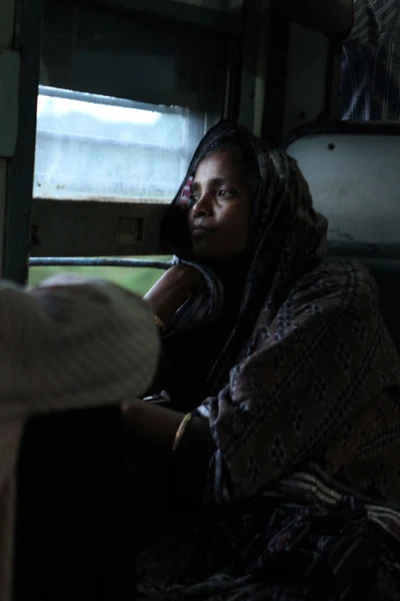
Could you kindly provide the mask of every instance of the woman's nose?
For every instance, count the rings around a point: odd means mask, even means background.
[[[196,201],[192,209],[192,214],[194,218],[202,217],[210,215],[212,212],[212,204],[211,199],[209,194],[204,194],[200,199]]]

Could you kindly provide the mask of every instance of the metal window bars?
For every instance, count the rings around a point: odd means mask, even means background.
[[[83,266],[88,267],[97,266],[142,268],[167,269],[173,264],[172,261],[153,260],[130,258],[106,257],[94,257],[31,257],[29,260],[29,267],[44,266]]]

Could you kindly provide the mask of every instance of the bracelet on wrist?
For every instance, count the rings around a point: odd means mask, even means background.
[[[165,332],[166,328],[166,327],[163,321],[156,315],[154,317],[154,321],[158,328],[159,327],[162,331],[163,332]]]
[[[175,453],[183,437],[187,427],[192,418],[192,413],[187,413],[183,418],[179,425],[175,435],[172,447],[172,452]]]

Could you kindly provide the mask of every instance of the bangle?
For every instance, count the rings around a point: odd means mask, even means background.
[[[166,329],[166,327],[163,321],[156,315],[154,317],[155,324],[164,332]]]
[[[187,413],[184,417],[180,423],[175,435],[173,444],[172,448],[172,452],[175,452],[184,434],[189,423],[192,418],[193,417],[191,413]]]

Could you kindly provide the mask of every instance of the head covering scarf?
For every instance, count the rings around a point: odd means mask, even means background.
[[[232,363],[243,341],[252,331],[261,308],[268,311],[268,320],[271,321],[292,287],[309,269],[320,262],[326,251],[328,223],[324,217],[314,211],[308,185],[304,179],[295,161],[279,150],[269,148],[239,124],[221,121],[205,135],[194,155],[183,183],[170,207],[163,224],[163,237],[166,243],[175,253],[175,261],[192,265],[200,270],[205,280],[197,295],[193,295],[177,313],[168,333],[169,337],[189,327],[193,329],[214,322],[220,317],[224,304],[224,287],[216,273],[193,256],[191,249],[187,220],[187,214],[191,207],[190,196],[190,186],[197,168],[202,159],[215,149],[234,144],[240,147],[251,171],[259,173],[260,185],[254,200],[249,227],[250,246],[247,250],[246,265],[247,278],[244,283],[240,309],[229,340],[221,353],[209,379],[216,391],[226,377],[226,371]]]
[[[206,134],[195,153],[186,177],[165,218],[164,238],[178,258],[199,268],[205,276],[205,284],[177,313],[170,329],[170,337],[189,321],[192,329],[219,319],[224,304],[222,283],[213,269],[199,263],[191,252],[187,221],[189,184],[200,161],[214,149],[229,143],[240,145],[250,170],[258,169],[260,184],[252,209],[245,279],[239,311],[226,343],[221,350],[210,375],[209,396],[197,410],[209,418],[217,449],[210,466],[212,494],[215,500],[222,501],[251,496],[308,461],[314,461],[330,476],[337,476],[356,489],[382,499],[398,495],[397,457],[400,451],[399,380],[399,359],[381,319],[376,284],[363,267],[352,263],[322,264],[327,244],[327,220],[313,210],[309,189],[295,161],[279,150],[271,149],[239,125],[222,121]]]

